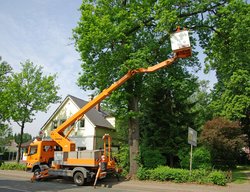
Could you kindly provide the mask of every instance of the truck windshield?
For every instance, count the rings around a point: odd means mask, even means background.
[[[37,146],[30,146],[29,155],[32,155],[37,153]]]

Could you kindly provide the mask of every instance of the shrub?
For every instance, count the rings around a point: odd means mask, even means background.
[[[211,164],[211,157],[210,152],[207,148],[203,147],[199,147],[198,149],[197,147],[195,151],[194,149],[193,158],[193,163],[192,165],[194,169],[210,169],[212,167]]]
[[[148,180],[146,179],[157,181],[164,181],[183,182],[187,182],[208,183],[212,183],[218,185],[225,185],[226,183],[226,179],[224,174],[220,171],[212,171],[212,172],[205,169],[199,169],[193,170],[191,176],[189,170],[183,169],[178,169],[170,168],[166,166],[158,166],[157,168],[153,169],[146,169],[142,167],[140,167],[137,173],[137,178],[140,180]]]
[[[158,166],[157,168],[149,170],[149,178],[152,180],[164,181],[167,180],[172,180],[170,168],[166,166]]]
[[[137,175],[136,175],[139,180],[145,180],[149,179],[149,172],[146,168],[142,167],[139,167],[137,171]]]
[[[3,163],[0,167],[1,170],[25,170],[26,168],[26,166],[22,164],[14,163]]]
[[[151,180],[166,181],[183,182],[187,182],[189,177],[189,172],[188,170],[180,169],[174,169],[164,166],[160,166],[152,170],[149,170],[149,177]]]
[[[193,169],[211,169],[211,156],[209,150],[204,147],[199,147],[195,149],[193,153],[192,164]],[[188,169],[190,165],[190,156],[189,151],[180,151],[178,155],[181,161],[181,163],[180,161],[181,167]]]
[[[211,172],[208,176],[209,181],[210,181],[215,184],[218,185],[222,185],[222,186],[226,185],[226,183],[227,181],[224,173],[220,171],[215,171]]]
[[[117,159],[119,167],[121,167],[123,169],[122,174],[123,176],[124,174],[124,176],[128,174],[129,166],[129,160],[128,162],[129,156],[129,147],[126,145],[122,145],[120,148],[118,153],[113,155],[117,158]]]
[[[161,154],[159,150],[151,149],[142,146],[140,150],[140,160],[143,167],[151,169],[152,168],[156,168],[157,166],[164,165],[166,161],[165,157]]]

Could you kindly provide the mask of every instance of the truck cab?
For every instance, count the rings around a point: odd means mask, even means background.
[[[46,141],[40,140],[34,140],[30,145],[28,149],[28,152],[26,165],[27,169],[32,171],[33,172],[36,170],[40,170],[40,166],[43,165],[47,165],[50,167],[52,162],[54,159],[54,152],[56,151],[60,151],[60,148],[56,142],[54,141],[44,140]]]

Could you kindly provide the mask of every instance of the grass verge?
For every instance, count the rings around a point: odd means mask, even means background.
[[[242,184],[248,182],[250,182],[250,166],[237,166],[237,168],[233,170],[232,175],[232,182],[236,184]]]

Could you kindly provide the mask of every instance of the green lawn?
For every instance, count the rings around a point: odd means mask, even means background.
[[[233,170],[232,177],[232,182],[238,184],[247,183],[245,182],[250,182],[250,166],[237,166],[237,168]]]

